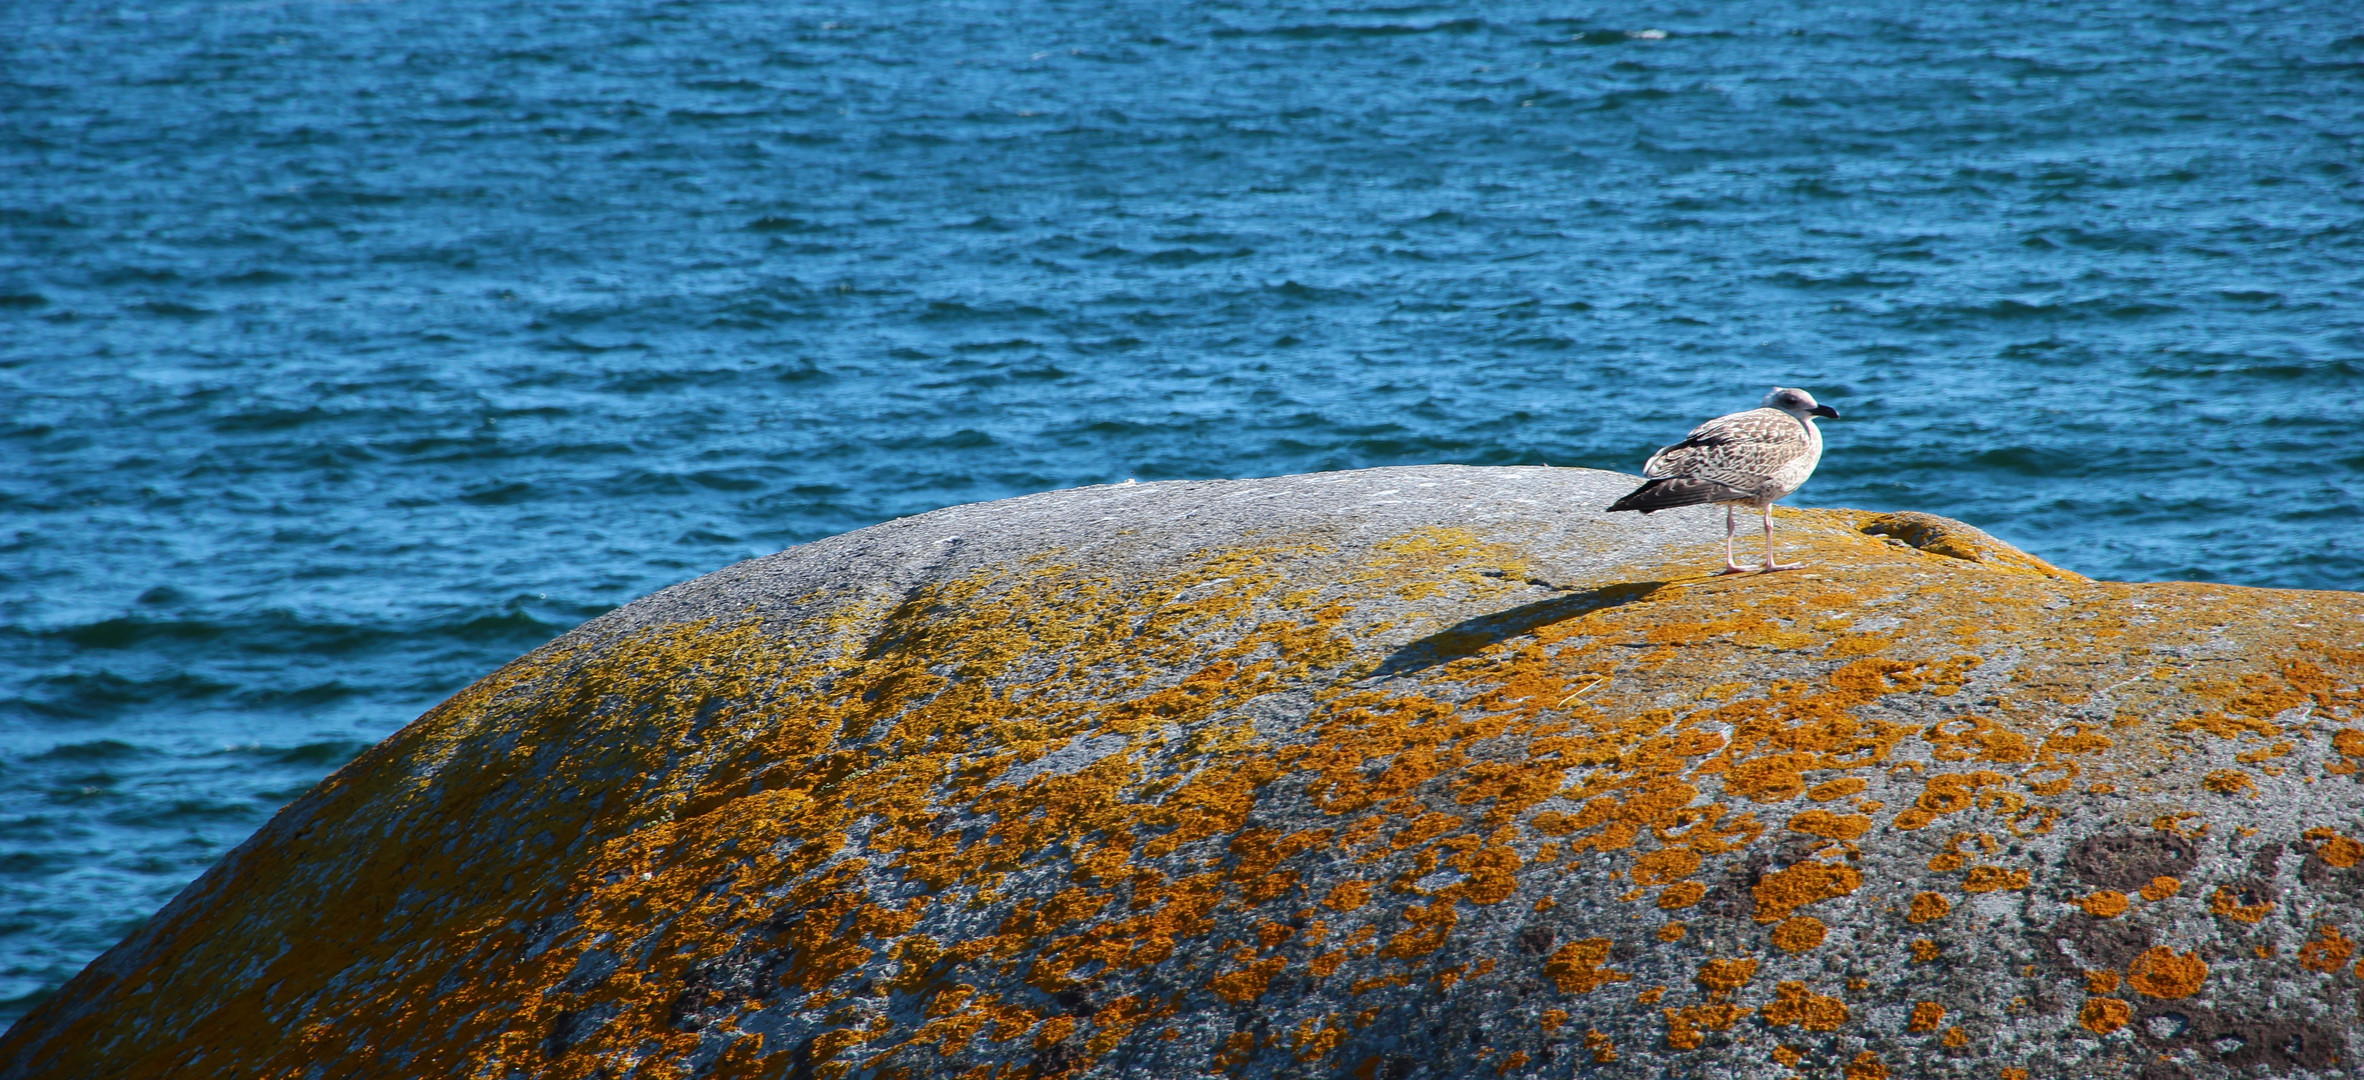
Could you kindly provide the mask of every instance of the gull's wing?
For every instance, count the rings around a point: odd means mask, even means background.
[[[1644,464],[1644,475],[1654,479],[1679,478],[1701,480],[1753,495],[1765,482],[1773,478],[1781,468],[1813,452],[1804,424],[1789,414],[1767,407],[1715,418],[1692,430],[1683,441],[1660,449]]]
[[[1784,467],[1814,453],[1803,423],[1782,411],[1764,408],[1715,418],[1692,430],[1683,442],[1662,448],[1645,463],[1644,472],[1650,480],[1609,507],[1610,511],[1637,510],[1645,514],[1674,507],[1757,500]]]

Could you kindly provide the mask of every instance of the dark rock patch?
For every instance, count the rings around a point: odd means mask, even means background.
[[[2237,1070],[2263,1065],[2269,1073],[2327,1069],[2345,1060],[2344,1035],[2333,1027],[2304,1021],[2226,1016],[2208,1007],[2182,1002],[2163,1002],[2143,1006],[2133,1027],[2139,1042],[2159,1052],[2196,1049],[2203,1060],[2214,1061]]]
[[[2153,945],[2149,931],[2122,918],[2098,919],[2084,913],[2072,911],[2055,922],[2045,935],[2046,955],[2053,957],[2070,970],[2103,969],[2122,970],[2138,955]]]
[[[2183,877],[2197,864],[2198,852],[2195,843],[2176,834],[2161,832],[2139,833],[2113,832],[2088,837],[2072,845],[2068,858],[2069,869],[2082,881],[2095,886],[2122,891],[2138,891],[2157,877]]]

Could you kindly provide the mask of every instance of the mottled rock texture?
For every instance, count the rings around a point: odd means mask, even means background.
[[[1783,512],[1783,554],[1814,565],[1786,574],[1719,577],[1719,511],[1603,516],[1634,478],[1580,470],[1432,468],[1067,491],[904,519],[724,570],[600,618],[469,688],[321,783],[8,1035],[0,1055],[6,1077],[1150,1077],[1229,1076],[2176,1077],[2355,1074],[2364,1045],[2354,941],[2363,936],[2364,595],[2083,580],[1943,518],[1829,510]]]

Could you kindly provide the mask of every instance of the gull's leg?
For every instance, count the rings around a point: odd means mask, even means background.
[[[1774,558],[1773,535],[1773,525],[1770,513],[1772,503],[1768,502],[1764,507],[1763,519],[1766,547],[1766,556],[1762,571],[1767,572],[1800,568],[1807,565],[1803,562],[1783,564],[1776,563]]]
[[[1726,503],[1727,509],[1726,554],[1726,565],[1720,573],[1725,574],[1750,572],[1750,568],[1737,564],[1733,557],[1734,536],[1736,528],[1735,508],[1736,504]]]

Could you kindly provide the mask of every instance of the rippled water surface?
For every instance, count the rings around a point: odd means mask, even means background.
[[[1947,513],[2090,575],[2341,589],[2364,585],[2364,30],[2349,4],[1112,4],[128,1],[0,6],[0,1019],[22,1012],[324,773],[472,678],[605,608],[738,559],[942,505],[1081,484],[1438,462],[1636,467],[1650,449],[1785,382],[1841,407],[1821,474],[1793,501]]]

